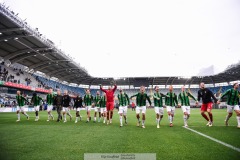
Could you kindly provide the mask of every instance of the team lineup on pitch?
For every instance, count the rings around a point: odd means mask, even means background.
[[[240,124],[239,97],[240,94],[238,90],[240,84],[236,83],[234,84],[232,89],[227,90],[218,100],[208,88],[205,88],[205,83],[200,83],[200,89],[198,92],[198,97],[196,98],[190,93],[185,91],[185,86],[182,86],[181,92],[178,96],[173,92],[173,88],[171,85],[169,88],[169,92],[165,95],[159,92],[159,86],[154,87],[155,93],[148,96],[145,92],[145,87],[141,85],[140,90],[137,94],[133,95],[129,98],[127,94],[121,89],[119,94],[117,96],[119,103],[119,112],[118,110],[120,125],[121,128],[123,125],[123,117],[126,126],[128,122],[127,117],[127,112],[130,101],[133,97],[136,97],[136,110],[137,126],[140,127],[145,128],[146,113],[147,105],[147,100],[150,107],[152,104],[150,97],[153,97],[154,101],[154,109],[156,114],[156,118],[157,128],[160,128],[160,123],[163,117],[164,110],[163,101],[163,97],[165,97],[165,104],[169,122],[169,126],[173,128],[173,124],[175,109],[177,106],[182,108],[183,114],[184,127],[188,127],[188,120],[190,116],[190,102],[189,97],[196,101],[196,106],[202,98],[201,113],[202,117],[206,120],[209,127],[213,126],[213,121],[212,106],[213,104],[212,100],[214,100],[214,103],[219,104],[223,97],[227,96],[227,111],[228,113],[225,120],[225,125],[228,126],[228,122],[234,111],[236,112],[237,124],[238,122],[237,128],[240,128]],[[115,83],[114,87],[109,86],[107,90],[102,88],[100,84],[100,89],[103,93],[101,97],[99,90],[95,97],[90,93],[90,89],[86,89],[86,93],[83,98],[78,95],[74,100],[74,107],[76,111],[76,115],[75,124],[81,119],[80,111],[84,108],[87,114],[87,124],[91,119],[90,111],[94,109],[94,118],[93,122],[97,122],[97,114],[99,114],[98,121],[99,123],[102,116],[103,118],[103,123],[106,123],[108,125],[112,123],[113,112],[114,108],[114,93],[117,89],[117,85]],[[70,121],[74,118],[70,113],[70,106],[71,98],[66,90],[64,91],[64,95],[62,95],[60,90],[57,91],[57,95],[53,95],[52,89],[50,89],[49,93],[46,98],[47,106],[48,117],[47,121],[54,120],[54,117],[52,113],[53,106],[55,106],[58,114],[57,118],[57,122],[63,121],[64,123],[67,122],[66,115],[70,116]],[[17,122],[21,121],[20,120],[20,112],[26,116],[29,121],[29,115],[25,112],[24,108],[26,99],[22,96],[20,91],[17,91],[16,99],[18,104],[17,109]],[[40,101],[44,100],[35,93],[34,92],[31,102],[34,105],[36,118],[35,121],[38,121],[39,117],[38,113],[39,109]],[[207,112],[208,116],[204,113]],[[142,117],[140,120],[140,116]]]

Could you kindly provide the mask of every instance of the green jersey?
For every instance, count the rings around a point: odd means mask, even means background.
[[[106,106],[106,97],[104,96],[102,96],[100,102],[100,106],[101,108],[105,108]]]
[[[119,93],[121,94],[117,94],[119,95],[117,96],[119,101],[119,105],[122,106],[128,106],[130,102],[128,95],[125,93]]]
[[[34,106],[39,106],[40,105],[40,101],[44,101],[43,100],[41,97],[37,96],[33,96],[31,100],[31,104],[32,102]]]
[[[137,93],[136,95],[131,96],[130,99],[133,97],[136,97],[136,106],[140,106],[140,102],[139,104],[140,100],[140,95],[139,97]]]
[[[168,97],[167,96],[161,93],[157,92],[156,91],[153,95],[154,101],[154,106],[157,107],[163,107],[163,102],[162,98],[164,97]]]
[[[53,105],[54,100],[54,96],[51,92],[51,94],[48,94],[46,100],[48,105]]]
[[[91,106],[92,104],[94,99],[92,95],[90,94],[86,94],[84,97],[84,102],[85,106]]]
[[[223,97],[227,96],[227,104],[230,105],[238,105],[239,101],[239,96],[240,92],[238,90],[234,90],[233,88],[228,90],[224,93],[223,94],[220,98],[220,101]]]
[[[146,101],[147,99],[149,103],[151,106],[151,102],[149,96],[145,93],[138,93],[135,95],[131,96],[131,98],[134,97],[136,97],[136,102],[137,106],[146,106]]]
[[[100,103],[101,97],[102,96],[98,95],[94,98],[94,102],[96,107],[100,107]]]
[[[190,97],[196,101],[198,101],[196,99],[191,93],[187,92],[183,91],[185,92],[181,92],[178,96],[178,101],[181,105],[182,106],[190,106],[190,102],[189,97]]]
[[[19,107],[20,107],[24,106],[24,102],[27,101],[22,95],[18,95],[16,96],[16,100],[17,102]]]
[[[178,103],[176,94],[172,92],[168,92],[166,95],[168,96],[165,98],[165,105],[170,106],[176,106]]]

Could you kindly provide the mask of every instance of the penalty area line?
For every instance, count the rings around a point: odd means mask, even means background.
[[[198,134],[213,141],[223,145],[236,151],[240,152],[240,148],[235,147],[231,145],[221,141],[209,136],[195,130],[187,127],[182,126],[184,127],[184,128]]]

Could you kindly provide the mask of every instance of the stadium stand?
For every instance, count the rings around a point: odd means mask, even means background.
[[[24,71],[21,65],[14,65],[14,68],[11,64],[11,67],[8,67],[1,64],[0,67],[1,68],[3,68],[4,69],[0,72],[2,73],[1,78],[2,81],[11,82],[19,84],[25,84],[27,86],[31,86],[35,87],[39,85],[37,81],[32,76],[32,75]]]
[[[179,94],[181,85],[186,85],[186,88],[190,88],[190,91],[195,97],[197,94],[199,82],[204,82],[210,86],[208,86],[217,96],[231,87],[230,85],[234,82],[240,82],[240,62],[231,65],[225,70],[217,75],[207,76],[200,76],[184,77],[180,76],[166,77],[125,77],[116,79],[112,78],[94,77],[88,74],[87,70],[78,64],[60,49],[58,49],[52,41],[48,39],[37,30],[28,25],[26,21],[21,19],[5,6],[0,3],[0,64],[0,77],[1,93],[15,94],[14,86],[24,90],[25,93],[30,95],[34,91],[41,93],[46,93],[49,88],[53,88],[55,92],[58,89],[62,90],[67,90],[73,95],[78,94],[83,95],[86,88],[91,88],[91,92],[94,96],[99,88],[99,83],[106,87],[116,82],[120,88],[121,86],[129,96],[133,95],[139,91],[139,86],[144,85],[147,87],[147,93],[150,94],[150,90],[156,85],[160,86],[160,91],[164,94],[168,92],[168,86],[173,85],[175,94]],[[117,90],[116,95],[119,93]]]

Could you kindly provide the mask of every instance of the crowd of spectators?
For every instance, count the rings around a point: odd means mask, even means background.
[[[5,68],[1,66],[5,64],[4,63],[3,61],[0,66],[0,80],[2,81],[6,81],[8,74],[8,70]]]

